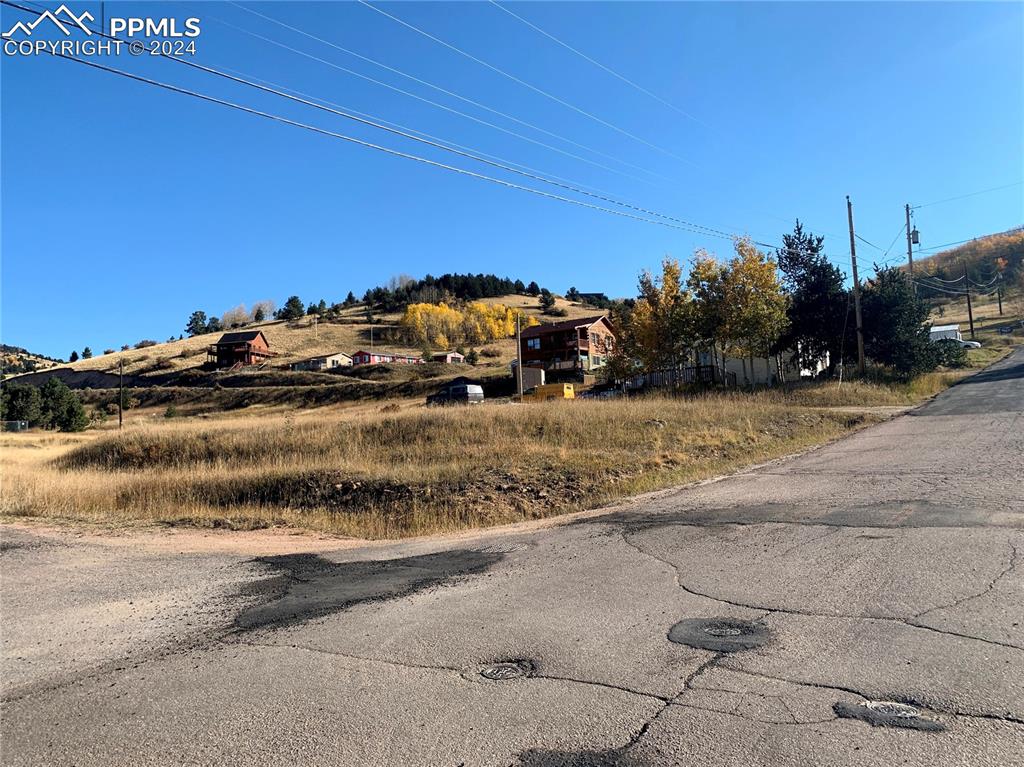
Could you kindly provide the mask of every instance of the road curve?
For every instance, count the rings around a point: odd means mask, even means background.
[[[821,449],[713,483],[638,499],[606,513],[527,533],[489,532],[468,540],[439,540],[254,559],[231,553],[162,553],[5,529],[0,559],[4,622],[2,758],[5,765],[473,765],[516,766],[793,765],[1024,765],[1024,349],[951,389],[921,408]]]

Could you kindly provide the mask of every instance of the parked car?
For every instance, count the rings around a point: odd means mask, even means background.
[[[945,338],[941,338],[933,342],[940,345],[949,344],[966,349],[974,349],[981,348],[980,342],[948,337]]]
[[[465,404],[478,404],[484,401],[484,393],[481,385],[469,384],[453,384],[442,389],[436,393],[427,397],[426,404],[430,406]]]

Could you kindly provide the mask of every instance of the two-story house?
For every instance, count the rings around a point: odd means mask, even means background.
[[[521,334],[521,353],[524,367],[538,367],[550,371],[572,371],[591,372],[605,365],[614,348],[615,333],[606,316],[602,315],[528,327]]]

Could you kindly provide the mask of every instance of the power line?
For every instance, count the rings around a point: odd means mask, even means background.
[[[401,151],[277,115],[196,91],[146,77],[77,57],[46,51],[51,55],[139,82],[267,119],[379,151],[393,156],[411,160],[473,178],[490,182],[509,188],[527,192],[543,197],[622,217],[694,233],[691,229],[666,221],[649,219],[626,212],[603,207],[579,200],[525,186]]]
[[[1024,181],[1018,181],[1013,183],[972,192],[923,204],[917,206],[913,206],[913,209],[918,209],[948,202],[954,201],[971,197],[992,192],[1019,186],[1024,183]]]
[[[443,138],[348,107],[321,97],[302,92],[284,85],[255,76],[251,74],[224,67],[224,71],[252,81],[279,89],[289,94],[313,100],[323,104],[345,110],[354,114],[412,134],[491,159],[538,174],[610,196],[609,192],[549,172],[536,169],[524,164]]]
[[[373,5],[365,0],[357,0],[364,6],[429,39],[539,94],[615,131],[677,160],[695,165],[692,161],[682,158],[671,151],[634,134],[534,85],[427,32]]]
[[[883,254],[883,258],[885,258],[891,250],[895,244],[895,243],[904,232],[906,229],[906,222],[901,227],[897,234],[895,235],[890,244],[886,249]]]
[[[865,244],[875,249],[880,252],[883,252],[882,248],[875,245],[858,234],[854,234],[856,238]]]
[[[207,73],[309,106],[480,162],[539,181],[550,184],[663,220],[652,220],[523,186],[399,151],[269,113],[212,96],[71,56],[60,54],[50,54],[104,71],[181,94],[240,110],[245,112],[347,141],[395,155],[509,187],[577,205],[649,223],[659,224],[692,233],[732,240],[737,239],[740,235],[694,223],[557,182],[543,176],[524,172],[500,163],[490,161],[470,152],[464,152],[441,143],[412,135],[404,129],[391,127],[303,98],[253,82],[241,77],[179,57],[162,55],[166,58]],[[771,249],[792,252],[796,250],[749,238],[752,244]],[[39,13],[7,0],[0,0],[2,4],[33,13]],[[97,34],[112,39],[118,39],[99,30]],[[838,258],[823,253],[826,258]]]
[[[631,80],[615,70],[598,61],[505,7],[494,0],[488,0],[492,5],[526,25],[547,38],[634,88],[685,117],[708,127],[705,123],[654,93]]]
[[[340,65],[317,56],[243,28],[225,20],[212,17],[219,23],[260,40],[326,65],[340,71],[417,100],[485,126],[605,170],[644,183],[651,183],[647,180],[595,161],[490,122],[461,111]],[[651,173],[642,168],[635,166],[646,172]]]
[[[229,0],[231,5],[279,26],[396,74],[451,97],[567,143],[611,160],[666,180],[670,179],[643,167],[623,160],[617,157],[531,123],[445,88],[388,65],[263,13]],[[218,19],[222,23],[271,43],[332,66],[331,62],[320,59],[300,50],[292,48],[272,39],[260,36],[250,31]],[[392,88],[404,94],[447,110],[449,108],[407,92]],[[390,86],[375,80],[370,80],[386,87]],[[504,130],[489,123],[482,123],[489,126]],[[348,70],[342,70],[352,74],[363,76]],[[455,113],[475,119],[460,112]],[[552,148],[545,144],[540,144],[548,148]]]

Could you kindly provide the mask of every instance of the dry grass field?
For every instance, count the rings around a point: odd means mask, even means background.
[[[119,524],[141,522],[246,528],[280,525],[371,538],[406,536],[540,518],[597,506],[625,495],[705,478],[827,441],[874,420],[873,416],[830,411],[827,406],[846,403],[846,393],[830,384],[791,394],[719,394],[687,398],[639,398],[630,400],[555,402],[537,405],[489,404],[472,408],[427,409],[418,407],[263,413],[260,417],[207,420],[135,420],[121,433],[100,432],[69,436],[46,433],[4,435],[0,440],[4,487],[0,514]],[[892,396],[882,387],[868,387],[854,398],[864,404],[866,392],[875,395],[872,404],[892,405]]]
[[[395,390],[385,402],[360,400],[324,406],[272,400],[214,414],[182,401],[178,417],[164,418],[164,405],[129,410],[124,431],[115,431],[116,418],[76,436],[41,432],[0,435],[1,515],[80,521],[116,526],[152,523],[250,529],[277,526],[369,538],[401,537],[542,518],[595,507],[635,493],[703,479],[822,443],[877,420],[886,408],[909,406],[935,394],[972,370],[934,372],[907,383],[846,381],[803,384],[772,390],[618,400],[579,400],[527,405],[493,402],[474,408],[425,409],[421,399]],[[312,328],[270,323],[264,329],[285,360],[359,345],[359,325],[321,325],[315,337]],[[969,352],[972,369],[988,364],[1021,342],[1023,335],[998,336],[983,304],[978,325],[984,349]],[[136,366],[150,364],[162,354],[183,366],[198,357],[213,335],[126,353]],[[116,355],[77,363],[103,369]],[[595,313],[589,308],[571,306],[572,317]],[[949,305],[942,320],[957,316],[958,307]]]

